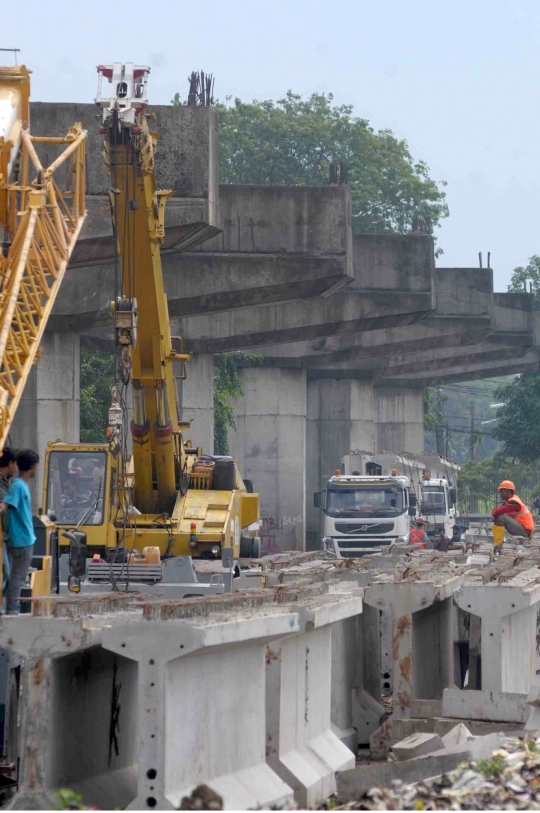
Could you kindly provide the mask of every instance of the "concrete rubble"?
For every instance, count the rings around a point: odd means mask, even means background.
[[[389,777],[384,785],[374,785],[369,789],[357,791],[351,802],[351,788],[339,776],[340,799],[345,802],[339,809],[379,810],[395,809],[400,810],[471,810],[504,809],[519,810],[540,809],[540,738],[522,739],[508,737],[502,739],[501,745],[486,757],[478,757],[473,760],[463,759],[456,770],[440,771],[441,764],[433,763],[432,771],[437,771],[437,775],[414,779],[414,771],[403,772],[401,777]],[[428,761],[424,760],[414,760],[415,764]]]

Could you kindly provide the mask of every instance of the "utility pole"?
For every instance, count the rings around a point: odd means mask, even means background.
[[[475,411],[474,404],[471,400],[470,405],[470,427],[469,450],[469,460],[473,462],[476,458],[475,428]]]
[[[435,427],[436,448],[439,455],[444,455],[444,428],[443,424],[440,420]],[[442,395],[440,389],[437,389],[437,395],[436,408],[438,413],[444,417],[443,408],[443,402]]]

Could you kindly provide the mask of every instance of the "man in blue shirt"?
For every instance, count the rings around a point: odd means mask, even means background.
[[[20,476],[14,480],[0,503],[0,513],[7,512],[7,528],[9,540],[9,551],[12,565],[10,579],[6,594],[6,614],[11,615],[17,615],[20,611],[20,598],[22,590],[27,578],[33,555],[35,537],[31,507],[31,497],[28,483],[35,475],[38,467],[39,457],[37,453],[29,449],[24,449],[17,452],[16,461]]]

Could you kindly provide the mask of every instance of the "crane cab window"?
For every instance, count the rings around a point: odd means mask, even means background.
[[[104,499],[106,480],[107,457],[105,452],[80,452],[66,451],[64,452],[51,452],[48,459],[47,482],[47,514],[55,514],[57,524],[67,524],[102,525],[104,518]]]

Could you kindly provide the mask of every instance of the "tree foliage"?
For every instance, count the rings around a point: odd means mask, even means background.
[[[447,400],[447,396],[441,394],[434,388],[428,387],[423,389],[423,410],[424,432],[427,433],[437,430],[444,423],[445,419],[443,408],[443,404]]]
[[[513,271],[508,289],[509,292],[517,293],[532,292],[536,298],[540,298],[540,256],[534,254],[529,260],[527,266],[516,267]]]
[[[530,505],[540,493],[540,466],[534,463],[524,464],[508,457],[501,453],[497,454],[480,462],[468,462],[463,465],[458,480],[458,496],[460,512],[466,513],[469,511],[483,513],[490,511],[498,503],[497,488],[503,479],[511,479],[516,486],[517,493]]]
[[[529,372],[516,377],[511,383],[499,390],[497,394],[498,399],[506,405],[498,411],[498,423],[494,434],[502,444],[503,451],[510,457],[523,463],[531,463],[540,460],[540,374],[536,372]],[[535,297],[540,300],[540,256],[532,255],[526,267],[515,267],[508,290],[512,292],[522,292],[530,290]]]
[[[263,359],[258,355],[242,352],[229,352],[216,355],[214,361],[214,450],[215,454],[226,455],[230,453],[228,438],[228,429],[236,429],[235,419],[232,401],[241,397],[244,393],[238,369],[240,364],[248,362],[252,365],[262,363]]]
[[[81,345],[80,389],[80,437],[82,443],[100,443],[105,442],[105,433],[108,422],[108,411],[111,399],[110,393],[111,387],[114,383],[115,363],[115,356],[87,346]]]
[[[498,423],[494,431],[494,435],[502,444],[502,450],[507,456],[523,463],[533,463],[540,460],[540,375],[536,372],[530,372],[517,377],[509,384],[497,391],[497,398],[506,405],[497,411]]]
[[[442,182],[433,181],[425,162],[413,160],[406,140],[398,139],[388,128],[376,132],[365,119],[354,117],[352,105],[333,105],[333,94],[313,93],[307,100],[289,91],[283,99],[245,102],[237,98],[230,104],[216,104],[219,118],[219,174],[221,183],[319,185],[329,183],[330,166],[343,164],[347,169],[346,180],[351,189],[354,232],[358,233],[393,232],[405,233],[411,231],[415,222],[422,223],[430,231],[449,214]],[[182,104],[177,93],[172,104]]]

